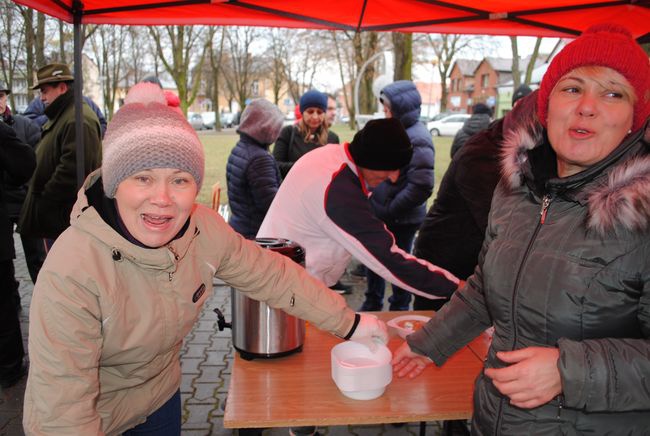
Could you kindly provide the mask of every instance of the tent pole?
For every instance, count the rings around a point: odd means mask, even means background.
[[[81,21],[83,8],[83,4],[79,1],[73,1],[73,5],[72,12],[73,16],[74,38],[74,97],[75,119],[75,135],[76,157],[77,188],[81,188],[85,178],[85,163],[83,133],[83,87],[82,58],[81,53],[82,49],[81,36]]]

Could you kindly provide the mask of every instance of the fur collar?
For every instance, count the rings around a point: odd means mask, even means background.
[[[650,153],[635,153],[632,157],[620,161],[605,169],[607,176],[603,183],[583,185],[592,191],[586,195],[586,202],[588,207],[587,228],[603,235],[613,231],[617,228],[623,228],[629,231],[646,231],[650,226]],[[540,124],[533,121],[526,125],[520,126],[505,137],[502,145],[501,168],[504,181],[509,188],[515,189],[523,186],[528,158],[527,152],[540,144],[543,138],[543,130]],[[646,138],[650,138],[650,124],[645,133]]]

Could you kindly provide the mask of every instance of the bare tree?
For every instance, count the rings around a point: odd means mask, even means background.
[[[206,57],[208,44],[205,27],[201,26],[163,26],[159,27],[148,27],[149,31],[155,43],[156,51],[159,59],[176,84],[183,113],[187,114],[187,109],[194,101],[198,92],[201,81],[202,66]]]
[[[97,65],[100,73],[102,91],[106,114],[110,118],[114,112],[115,106],[116,92],[120,84],[125,78],[127,73],[124,67],[124,59],[125,47],[128,40],[128,29],[123,26],[109,25],[99,26],[98,30],[90,39],[90,45],[94,59],[94,61]]]
[[[287,80],[287,67],[286,63],[289,57],[290,50],[287,44],[288,36],[291,31],[287,29],[270,29],[269,36],[270,44],[267,51],[267,67],[270,73],[271,82],[273,94],[274,104],[278,105],[281,96],[282,86]]]
[[[413,42],[413,36],[411,32],[407,34],[396,32],[392,34],[394,58],[394,69],[393,80],[412,80],[412,72],[413,54],[412,50]]]
[[[251,27],[233,27],[227,29],[225,35],[227,54],[224,59],[222,70],[226,85],[231,95],[238,103],[242,111],[246,104],[246,100],[250,97],[252,83],[255,77],[255,64],[253,56],[251,52],[251,46],[259,31],[255,28]]]
[[[445,34],[435,35],[427,34],[427,39],[435,54],[436,58],[436,66],[440,75],[442,92],[441,97],[440,112],[445,112],[449,90],[447,86],[447,80],[454,60],[458,53],[465,49],[470,48],[475,41],[477,41],[478,37],[472,36],[466,36],[458,34]]]
[[[22,16],[19,9],[13,2],[3,1],[0,5],[0,31],[2,35],[0,49],[0,65],[1,79],[6,83],[9,88],[13,87],[16,76],[21,77],[25,75],[24,64],[25,38],[25,34]],[[14,94],[10,94],[9,98],[11,107],[15,108]]]
[[[123,52],[124,56],[124,67],[126,70],[122,85],[128,86],[142,81],[146,75],[152,73],[147,71],[147,60],[156,56],[155,43],[148,37],[148,33],[144,27],[136,26],[126,26],[125,29],[129,42]],[[158,70],[153,73],[158,76]],[[143,40],[148,42],[143,44]]]
[[[520,56],[519,54],[517,38],[516,36],[510,36],[511,47],[512,51],[512,66],[513,86],[513,90],[516,90],[521,84]],[[539,54],[539,49],[543,38],[539,37],[536,40],[533,52],[527,60],[528,62],[525,67],[525,71],[524,84],[529,85],[531,80],[533,71]]]
[[[222,129],[219,110],[220,86],[221,67],[224,49],[225,33],[226,32],[225,27],[219,28],[220,32],[216,32],[216,28],[212,27],[210,29],[209,41],[210,63],[211,74],[210,75],[211,82],[207,88],[212,90],[211,94],[213,103],[212,107],[215,114],[215,122],[214,129],[218,131]],[[217,34],[219,35],[219,41],[214,41]]]

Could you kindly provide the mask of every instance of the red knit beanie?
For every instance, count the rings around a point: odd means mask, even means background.
[[[634,89],[637,99],[634,105],[634,118],[632,128],[633,132],[642,127],[644,123],[650,115],[650,61],[648,56],[634,39],[631,33],[623,26],[612,24],[598,24],[590,27],[579,37],[567,45],[552,61],[543,78],[538,95],[538,118],[545,127],[547,122],[549,96],[557,82],[566,74],[579,67],[588,66],[603,66],[615,70],[625,77]]]

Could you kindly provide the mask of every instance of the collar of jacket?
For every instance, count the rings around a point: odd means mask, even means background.
[[[189,227],[182,236],[159,248],[147,248],[136,245],[121,235],[103,220],[95,208],[89,205],[85,192],[90,186],[101,181],[101,168],[91,173],[87,178],[84,184],[84,189],[80,190],[71,214],[71,226],[102,242],[111,253],[119,252],[120,258],[132,261],[146,268],[161,270],[175,269],[176,262],[185,256],[199,231],[192,213],[190,217]]]
[[[3,113],[1,114],[0,115],[6,124],[11,125],[13,125],[14,121],[11,110],[10,109],[8,105]]]
[[[44,113],[47,117],[48,121],[44,127],[49,124],[54,123],[57,117],[61,115],[65,109],[74,104],[74,90],[70,87],[67,92],[61,95],[57,98],[50,104],[44,109]]]
[[[643,137],[650,137],[650,120],[645,127],[627,136],[617,148],[604,159],[578,174],[564,178],[550,178],[544,184],[546,192],[559,195],[566,199],[577,202],[588,207],[587,227],[601,234],[611,232],[618,226],[630,231],[643,231],[649,229],[650,223],[650,146]],[[525,184],[533,189],[535,185],[534,172],[531,166],[530,151],[545,144],[545,131],[538,122],[524,126],[520,126],[505,137],[502,148],[501,164],[502,174],[506,184],[511,189],[516,189]]]
[[[251,136],[245,133],[241,132],[238,134],[240,135],[240,139],[241,141],[249,144],[258,146],[263,149],[267,150],[269,149],[271,144],[264,144],[260,142]]]

